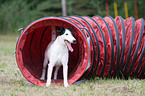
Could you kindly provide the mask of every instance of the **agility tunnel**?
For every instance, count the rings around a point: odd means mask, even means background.
[[[40,79],[42,72],[44,56],[44,53],[47,46],[52,40],[55,40],[57,33],[55,30],[56,26],[68,28],[73,28],[73,34],[77,41],[77,43],[72,45],[74,52],[69,52],[68,75],[68,81],[70,85],[79,80],[86,78],[96,77],[107,78],[114,78],[118,77],[127,79],[128,77],[133,78],[138,78],[145,79],[145,26],[144,19],[142,18],[135,21],[133,17],[125,19],[121,18],[123,17],[118,16],[114,19],[108,16],[103,18],[99,16],[90,17],[84,16],[68,16],[66,17],[47,17],[39,19],[33,22],[24,29],[19,38],[17,42],[16,49],[16,60],[19,68],[25,78],[32,83],[40,86],[45,85],[46,81],[41,81]],[[58,78],[59,79],[55,80],[51,79],[53,84],[63,84],[62,68],[60,68],[58,74]]]

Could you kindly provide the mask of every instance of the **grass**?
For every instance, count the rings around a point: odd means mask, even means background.
[[[51,85],[51,86],[47,88],[44,85],[43,87],[37,86],[33,86],[25,85],[24,82],[26,80],[22,75],[18,68],[16,63],[15,56],[13,56],[13,52],[15,51],[15,47],[16,41],[18,36],[10,35],[0,35],[0,96],[109,96],[145,96],[145,80],[133,79],[134,80],[128,79],[130,80],[111,79],[101,79],[97,77],[95,79],[87,80],[85,81],[87,82],[77,85],[71,85],[67,88],[64,88],[63,85]]]

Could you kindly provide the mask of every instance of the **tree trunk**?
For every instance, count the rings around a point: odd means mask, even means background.
[[[63,16],[67,16],[66,7],[66,0],[61,0],[62,6],[62,12]]]

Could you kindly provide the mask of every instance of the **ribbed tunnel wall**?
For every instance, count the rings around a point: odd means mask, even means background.
[[[44,53],[47,46],[51,41],[52,37],[52,27],[58,26],[68,28],[72,27],[74,32],[74,36],[77,40],[77,43],[72,45],[74,49],[73,53],[69,52],[69,60],[68,67],[69,65],[68,80],[69,84],[73,83],[80,79],[94,77],[98,76],[101,77],[105,77],[110,78],[115,77],[126,78],[130,77],[145,78],[145,26],[144,19],[139,19],[135,21],[133,17],[128,18],[124,20],[123,18],[119,16],[114,19],[111,17],[105,17],[103,18],[99,16],[89,17],[85,16],[79,17],[81,16],[69,16],[65,17],[48,17],[42,18],[33,22],[25,28],[19,39],[17,43],[16,50],[16,59],[20,70],[25,78],[32,83],[41,86],[45,84],[45,81],[40,81],[40,77],[42,73],[42,69],[44,57]],[[58,80],[52,80],[53,83],[58,84],[63,84],[62,67],[58,73]],[[89,63],[90,67],[86,70]]]

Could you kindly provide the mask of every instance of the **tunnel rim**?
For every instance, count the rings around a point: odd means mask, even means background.
[[[79,73],[79,77],[78,74],[75,74],[71,79],[71,81],[69,78],[68,81],[70,80],[70,84],[71,84],[77,81],[83,74],[84,73],[88,63],[89,59],[89,48],[86,38],[85,40],[85,36],[79,27],[74,24],[73,23],[72,21],[63,19],[64,18],[56,17],[43,17],[45,18],[41,18],[36,20],[31,23],[24,29],[23,34],[22,32],[17,42],[16,47],[16,61],[19,68],[22,74],[27,80],[36,85],[42,86],[46,83],[44,82],[43,82],[33,76],[29,71],[24,68],[25,67],[20,65],[23,65],[24,61],[23,63],[22,60],[23,62],[22,53],[19,52],[21,48],[22,44],[20,47],[20,43],[23,43],[21,42],[25,43],[23,40],[26,33],[24,32],[27,32],[28,29],[35,24],[44,20],[44,21],[46,20],[50,21],[48,20],[59,20],[63,22],[67,23],[73,26],[79,33],[82,37],[80,38],[84,39],[83,42],[85,43],[86,47],[86,49],[83,49],[87,51],[84,53],[85,57],[84,55],[85,60],[81,60],[83,61],[82,65],[83,63],[83,67],[79,67],[83,70],[80,72]],[[31,75],[31,78],[29,78],[26,76],[24,71],[22,70],[28,71],[26,72],[30,74],[27,75]],[[33,82],[32,78],[33,79],[34,79],[38,82]]]

